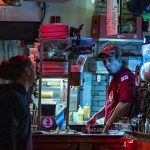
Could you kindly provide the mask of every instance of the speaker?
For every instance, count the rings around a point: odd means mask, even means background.
[[[96,14],[98,15],[94,15],[92,16],[91,27],[91,37],[93,38],[97,38],[95,39],[102,37],[100,38],[104,37],[102,38],[106,37],[106,15],[102,15]]]

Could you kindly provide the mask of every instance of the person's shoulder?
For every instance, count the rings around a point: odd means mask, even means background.
[[[17,98],[15,94],[14,95],[13,91],[8,90],[4,90],[4,91],[0,93],[0,108],[3,108],[1,107],[5,108],[9,107],[8,108],[16,106],[17,102],[16,104],[17,100]]]
[[[124,67],[121,72],[121,75],[126,75],[124,74],[134,76],[134,74],[129,68],[125,67]]]
[[[134,74],[129,68],[125,67],[124,67],[120,75],[120,79],[121,81],[128,80],[134,80],[135,76]]]
[[[12,102],[18,101],[19,97],[18,95],[18,91],[15,89],[13,84],[8,84],[5,88],[4,92],[3,93],[3,98],[10,100],[8,101],[14,101]]]

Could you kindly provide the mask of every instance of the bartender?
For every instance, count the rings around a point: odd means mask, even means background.
[[[101,109],[88,120],[87,125],[88,126],[95,126],[96,122],[96,120],[101,118],[104,117],[104,124],[103,133],[107,133],[108,131],[111,127],[113,123],[117,121],[122,117],[129,117],[131,114],[133,106],[135,102],[135,78],[133,73],[127,67],[124,61],[123,62],[121,51],[117,46],[111,44],[106,46],[105,46],[98,55],[98,58],[103,61],[103,63],[107,70],[109,74],[112,78],[107,89],[106,94],[106,99],[105,106]]]

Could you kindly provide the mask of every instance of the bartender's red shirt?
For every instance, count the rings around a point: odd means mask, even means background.
[[[124,67],[113,77],[113,78],[110,83],[107,89],[106,96],[105,114],[105,124],[111,116],[114,111],[114,110],[119,102],[123,102],[124,103],[129,102],[133,104],[135,100],[135,79],[134,75],[128,68]],[[129,116],[129,113],[128,114]]]

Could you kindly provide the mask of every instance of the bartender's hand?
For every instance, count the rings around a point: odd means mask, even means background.
[[[98,117],[94,116],[88,120],[86,125],[87,127],[92,126],[94,127],[96,123],[97,118]]]
[[[103,130],[102,133],[104,134],[108,134],[108,130],[109,128],[105,125]]]
[[[102,133],[107,134],[108,134],[108,131],[111,126],[112,125],[108,122],[107,122],[103,129]]]

